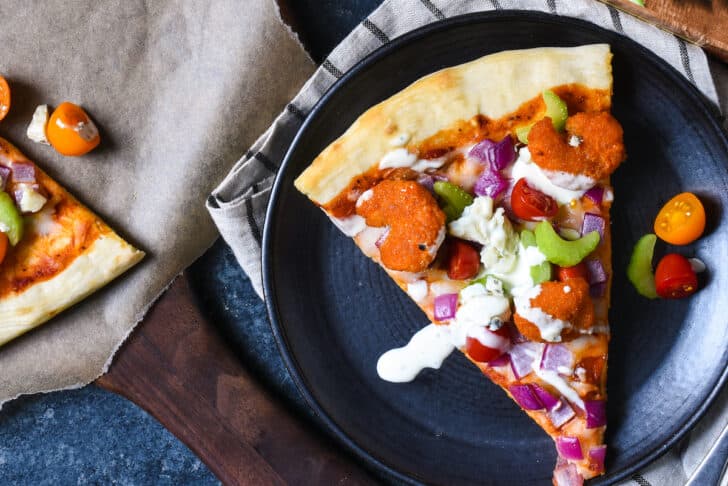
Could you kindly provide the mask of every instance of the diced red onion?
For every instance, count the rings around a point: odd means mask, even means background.
[[[525,410],[539,410],[545,408],[534,394],[530,385],[526,384],[525,385],[517,384],[509,386],[509,391],[517,403]]]
[[[603,265],[599,259],[589,259],[584,261],[587,268],[588,277],[588,281],[591,285],[595,284],[607,282],[608,277]]]
[[[556,486],[583,486],[584,482],[584,478],[579,473],[575,465],[573,464],[564,462],[564,463],[558,465],[554,472],[553,481]]]
[[[375,242],[375,246],[379,249],[386,239],[390,231],[390,229],[388,226],[385,230],[379,237]]]
[[[490,170],[486,169],[477,180],[474,187],[474,193],[479,196],[488,196],[492,198],[495,198],[505,191],[508,187],[508,181],[498,172],[494,170]]]
[[[604,296],[606,292],[607,286],[607,282],[604,282],[600,283],[594,284],[590,286],[590,296],[592,297],[599,298]]]
[[[35,176],[35,168],[32,164],[26,163],[22,163],[14,162],[11,168],[12,172],[12,177],[15,182],[24,183],[33,183],[36,181]]]
[[[505,136],[500,142],[496,143],[490,140],[486,139],[476,145],[469,151],[468,155],[482,162],[487,162],[493,171],[502,170],[515,160],[516,156],[513,141],[510,136]]]
[[[510,335],[510,336],[512,343],[516,344],[521,343],[528,342],[528,339],[520,333],[515,325],[510,325],[508,328]]]
[[[0,190],[4,190],[9,180],[11,175],[11,171],[12,170],[7,167],[3,166],[0,165]]]
[[[589,458],[591,463],[595,464],[597,467],[597,472],[603,472],[605,468],[604,465],[605,464],[606,450],[607,449],[606,445],[600,445],[591,447],[588,453]]]
[[[434,316],[436,320],[441,321],[453,318],[456,312],[458,297],[458,293],[451,293],[447,294],[443,294],[434,298]]]
[[[550,410],[554,407],[559,403],[559,398],[555,397],[548,391],[543,388],[537,384],[533,383],[532,386],[533,391],[539,400],[544,406],[546,409]]]
[[[572,419],[575,415],[573,408],[563,399],[558,401],[556,406],[549,410],[547,414],[554,427],[559,428]]]
[[[603,241],[606,227],[606,223],[603,217],[599,215],[591,213],[585,213],[582,225],[581,232],[582,236],[594,231],[598,231],[601,238]]]
[[[584,404],[586,409],[586,428],[597,428],[606,425],[606,402],[603,400],[584,400]]]
[[[571,460],[583,460],[583,454],[580,442],[577,437],[561,436],[562,437],[557,437],[556,442],[557,451],[563,458]]]
[[[506,352],[499,357],[489,362],[488,361],[488,365],[492,367],[500,367],[509,364],[510,360],[509,356]]]
[[[514,345],[509,352],[511,363],[511,367],[516,378],[520,379],[528,375],[533,371],[532,364],[538,357],[534,358],[534,354],[538,354],[539,349],[539,345],[529,341]]]
[[[546,344],[540,365],[541,369],[550,370],[560,372],[559,368],[565,368],[572,369],[574,358],[572,353],[564,344]]]
[[[587,198],[591,199],[597,206],[601,205],[603,199],[604,193],[604,188],[600,186],[595,186],[590,189],[584,194]]]
[[[433,191],[434,183],[435,180],[431,175],[427,174],[420,174],[417,178],[416,182],[418,183],[430,191]]]

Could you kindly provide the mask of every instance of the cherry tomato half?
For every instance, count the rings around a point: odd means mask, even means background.
[[[665,204],[658,214],[654,224],[654,230],[658,237],[667,242],[676,245],[683,245],[691,243],[701,236],[705,228],[706,219],[704,207],[698,198],[692,193],[686,192],[677,195]]]
[[[11,102],[11,95],[9,86],[5,78],[0,75],[0,120],[4,119],[9,111]]]
[[[581,278],[588,281],[588,271],[585,263],[581,262],[575,266],[569,267],[558,267],[557,272],[558,280],[564,282],[576,278]]]
[[[450,241],[448,249],[447,273],[449,278],[455,280],[464,280],[471,279],[477,275],[480,267],[480,256],[478,251],[470,244],[464,241],[455,239]]]
[[[500,357],[505,352],[508,350],[508,345],[504,348],[493,348],[486,346],[477,339],[469,336],[466,340],[465,351],[475,362],[490,362]],[[494,331],[485,330],[486,333],[494,334],[504,339],[510,344],[510,333],[505,325]]]
[[[697,277],[688,259],[678,254],[667,254],[661,259],[656,268],[655,275],[655,280],[656,290],[659,296],[664,298],[671,299],[683,298],[689,296],[697,291]]]
[[[97,146],[100,141],[99,133],[95,124],[81,107],[69,102],[63,102],[55,109],[50,118],[46,129],[48,141],[59,153],[68,156],[78,156],[86,154]]]
[[[528,186],[525,179],[521,178],[515,185],[512,192],[511,201],[511,206],[514,213],[518,218],[528,221],[535,221],[555,216],[558,210],[558,206],[555,200],[549,196],[539,191]]]

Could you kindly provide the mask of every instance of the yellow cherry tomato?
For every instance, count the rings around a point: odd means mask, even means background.
[[[706,219],[704,207],[698,198],[692,193],[686,192],[677,195],[665,204],[658,214],[654,226],[654,230],[658,237],[668,243],[676,245],[686,245],[698,239],[703,234]]]
[[[11,99],[9,86],[5,78],[0,75],[0,120],[4,119],[8,112],[9,112]]]
[[[63,102],[55,109],[50,118],[46,130],[46,134],[49,142],[59,153],[69,156],[78,156],[86,154],[99,144],[100,138],[98,130],[94,123],[82,108],[70,102]]]

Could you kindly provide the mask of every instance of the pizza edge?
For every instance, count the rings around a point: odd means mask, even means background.
[[[546,89],[567,84],[580,84],[592,89],[612,91],[612,53],[608,44],[593,44],[583,46],[563,48],[551,47],[505,51],[485,56],[470,62],[441,70],[421,78],[394,95],[364,112],[341,136],[324,149],[294,183],[295,187],[319,205],[323,205],[338,195],[353,179],[377,164],[385,154],[393,149],[392,139],[404,132],[413,146],[445,128],[480,115],[496,119],[511,112]],[[443,107],[442,100],[447,100],[447,105]]]

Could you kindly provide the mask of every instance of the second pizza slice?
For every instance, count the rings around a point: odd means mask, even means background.
[[[296,181],[296,187],[324,210],[331,220],[406,291],[432,322],[401,347],[386,352],[376,365],[382,379],[397,382],[411,381],[425,367],[437,368],[454,349],[459,349],[553,438],[559,457],[554,473],[555,485],[575,485],[604,472],[609,291],[612,273],[609,212],[613,198],[609,177],[625,158],[621,125],[610,114],[612,87],[610,46],[602,44],[568,48],[542,48],[498,53],[427,76],[367,111],[338,139],[325,149]]]

